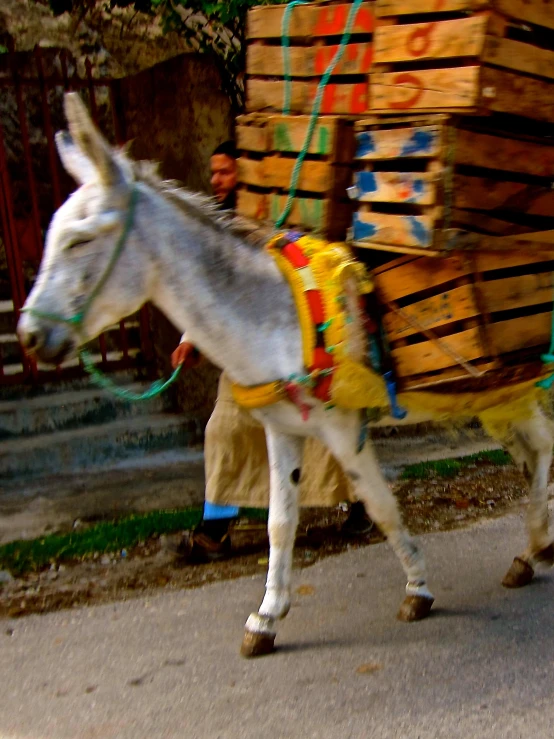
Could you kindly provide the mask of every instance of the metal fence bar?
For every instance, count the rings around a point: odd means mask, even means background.
[[[25,108],[22,88],[18,81],[17,67],[13,42],[9,43],[9,58],[16,97],[17,107],[24,158],[26,168],[30,199],[31,199],[32,220],[35,252],[34,256],[39,260],[42,253],[42,234],[35,179],[33,174],[32,155],[29,138],[27,118]]]
[[[41,143],[41,155],[47,163],[47,179],[44,184],[50,184],[53,210],[61,206],[65,196],[65,188],[55,144],[53,111],[50,98],[54,89],[87,91],[89,96],[92,119],[98,124],[105,111],[100,107],[97,95],[100,88],[107,89],[116,144],[121,145],[125,142],[125,120],[121,105],[119,81],[93,78],[90,61],[85,64],[86,74],[84,78],[78,76],[77,70],[69,72],[68,55],[63,49],[58,54],[58,72],[47,61],[45,51],[38,49],[26,58],[35,61],[36,77],[29,77],[29,65],[21,62],[20,54],[11,43],[8,52],[9,76],[0,79],[0,94],[11,90],[15,99],[19,126],[18,139],[22,148],[21,186],[27,191],[29,206],[28,213],[23,214],[31,230],[30,248],[26,247],[15,216],[13,175],[8,168],[7,143],[0,123],[0,220],[6,252],[7,274],[16,318],[26,298],[27,286],[23,262],[26,251],[33,262],[41,256],[43,243],[42,224],[51,206],[39,199],[42,193],[33,161],[35,131],[30,126],[37,124],[26,109],[27,103],[38,106],[45,143]],[[132,319],[139,322],[139,345],[134,332],[125,320],[120,322],[116,333],[102,334],[98,339],[103,369],[133,367],[137,362],[133,352],[140,345],[140,360],[152,365],[155,356],[150,333],[149,309],[144,308]],[[75,375],[77,367],[58,367],[54,370],[37,367],[36,362],[26,356],[20,346],[23,371],[14,373],[12,368],[6,373],[5,356],[0,355],[0,384],[19,382],[31,377],[35,380],[43,381]],[[115,360],[110,352],[114,347],[118,351]]]
[[[23,271],[13,213],[13,199],[8,169],[3,128],[0,121],[0,182],[1,186],[0,199],[0,217],[2,225],[3,238],[10,285],[10,290],[16,316],[19,316],[19,311],[25,300],[25,288]],[[23,374],[27,374],[33,366],[21,348],[21,354]],[[2,368],[2,376],[4,376],[3,357],[0,361]]]
[[[44,67],[41,48],[37,46],[34,53],[39,77],[38,81],[40,89],[44,129],[46,137],[54,198],[54,208],[59,208],[63,203],[57,159],[54,134],[51,117],[50,107],[48,103],[48,94],[51,89],[50,80],[44,76]]]

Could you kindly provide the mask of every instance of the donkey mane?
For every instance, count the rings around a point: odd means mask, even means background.
[[[274,227],[269,223],[261,223],[242,216],[233,215],[230,211],[224,211],[220,209],[216,200],[211,196],[189,190],[176,180],[164,180],[159,173],[159,163],[146,160],[134,161],[121,154],[127,166],[131,168],[135,180],[144,183],[164,198],[168,200],[187,215],[201,221],[209,227],[230,233],[251,245],[258,248],[263,247],[275,232]]]

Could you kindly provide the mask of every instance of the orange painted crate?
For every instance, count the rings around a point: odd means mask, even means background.
[[[292,9],[289,29],[290,45],[288,51],[292,81],[291,86],[291,113],[307,113],[311,111],[318,83],[333,58],[345,28],[351,3],[311,3]],[[285,5],[259,6],[249,11],[247,20],[246,87],[246,111],[282,111],[285,91],[284,75],[285,71],[281,32]],[[321,110],[321,115],[334,114],[356,115],[368,109],[368,77],[371,67],[373,50],[372,41],[375,25],[373,0],[362,4],[356,16],[350,41],[324,92]]]

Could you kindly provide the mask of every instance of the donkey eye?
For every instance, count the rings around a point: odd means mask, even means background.
[[[76,241],[71,243],[67,246],[67,250],[72,250],[77,248],[82,247],[92,242],[90,241],[92,240],[87,240],[85,241]]]

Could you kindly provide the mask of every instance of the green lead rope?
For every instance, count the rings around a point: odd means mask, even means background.
[[[297,189],[301,168],[312,141],[314,131],[321,107],[324,91],[335,68],[342,58],[351,35],[355,18],[363,0],[354,0],[350,9],[342,38],[336,53],[319,83],[310,116],[308,128],[303,146],[296,160],[291,179],[287,201],[281,214],[275,223],[277,228],[281,228],[290,214]],[[300,0],[294,0],[287,5],[284,12],[281,31],[284,65],[284,78],[285,82],[283,112],[286,115],[290,114],[290,102],[292,81],[290,71],[290,59],[289,55],[290,39],[289,32],[290,16],[295,6],[308,4]]]
[[[177,378],[182,368],[182,364],[178,366],[167,380],[160,379],[153,382],[149,388],[142,393],[137,393],[121,387],[115,384],[108,376],[103,373],[95,366],[91,356],[87,350],[80,350],[80,356],[85,370],[89,373],[91,381],[96,385],[109,392],[113,395],[126,401],[135,402],[153,399],[165,391]]]

